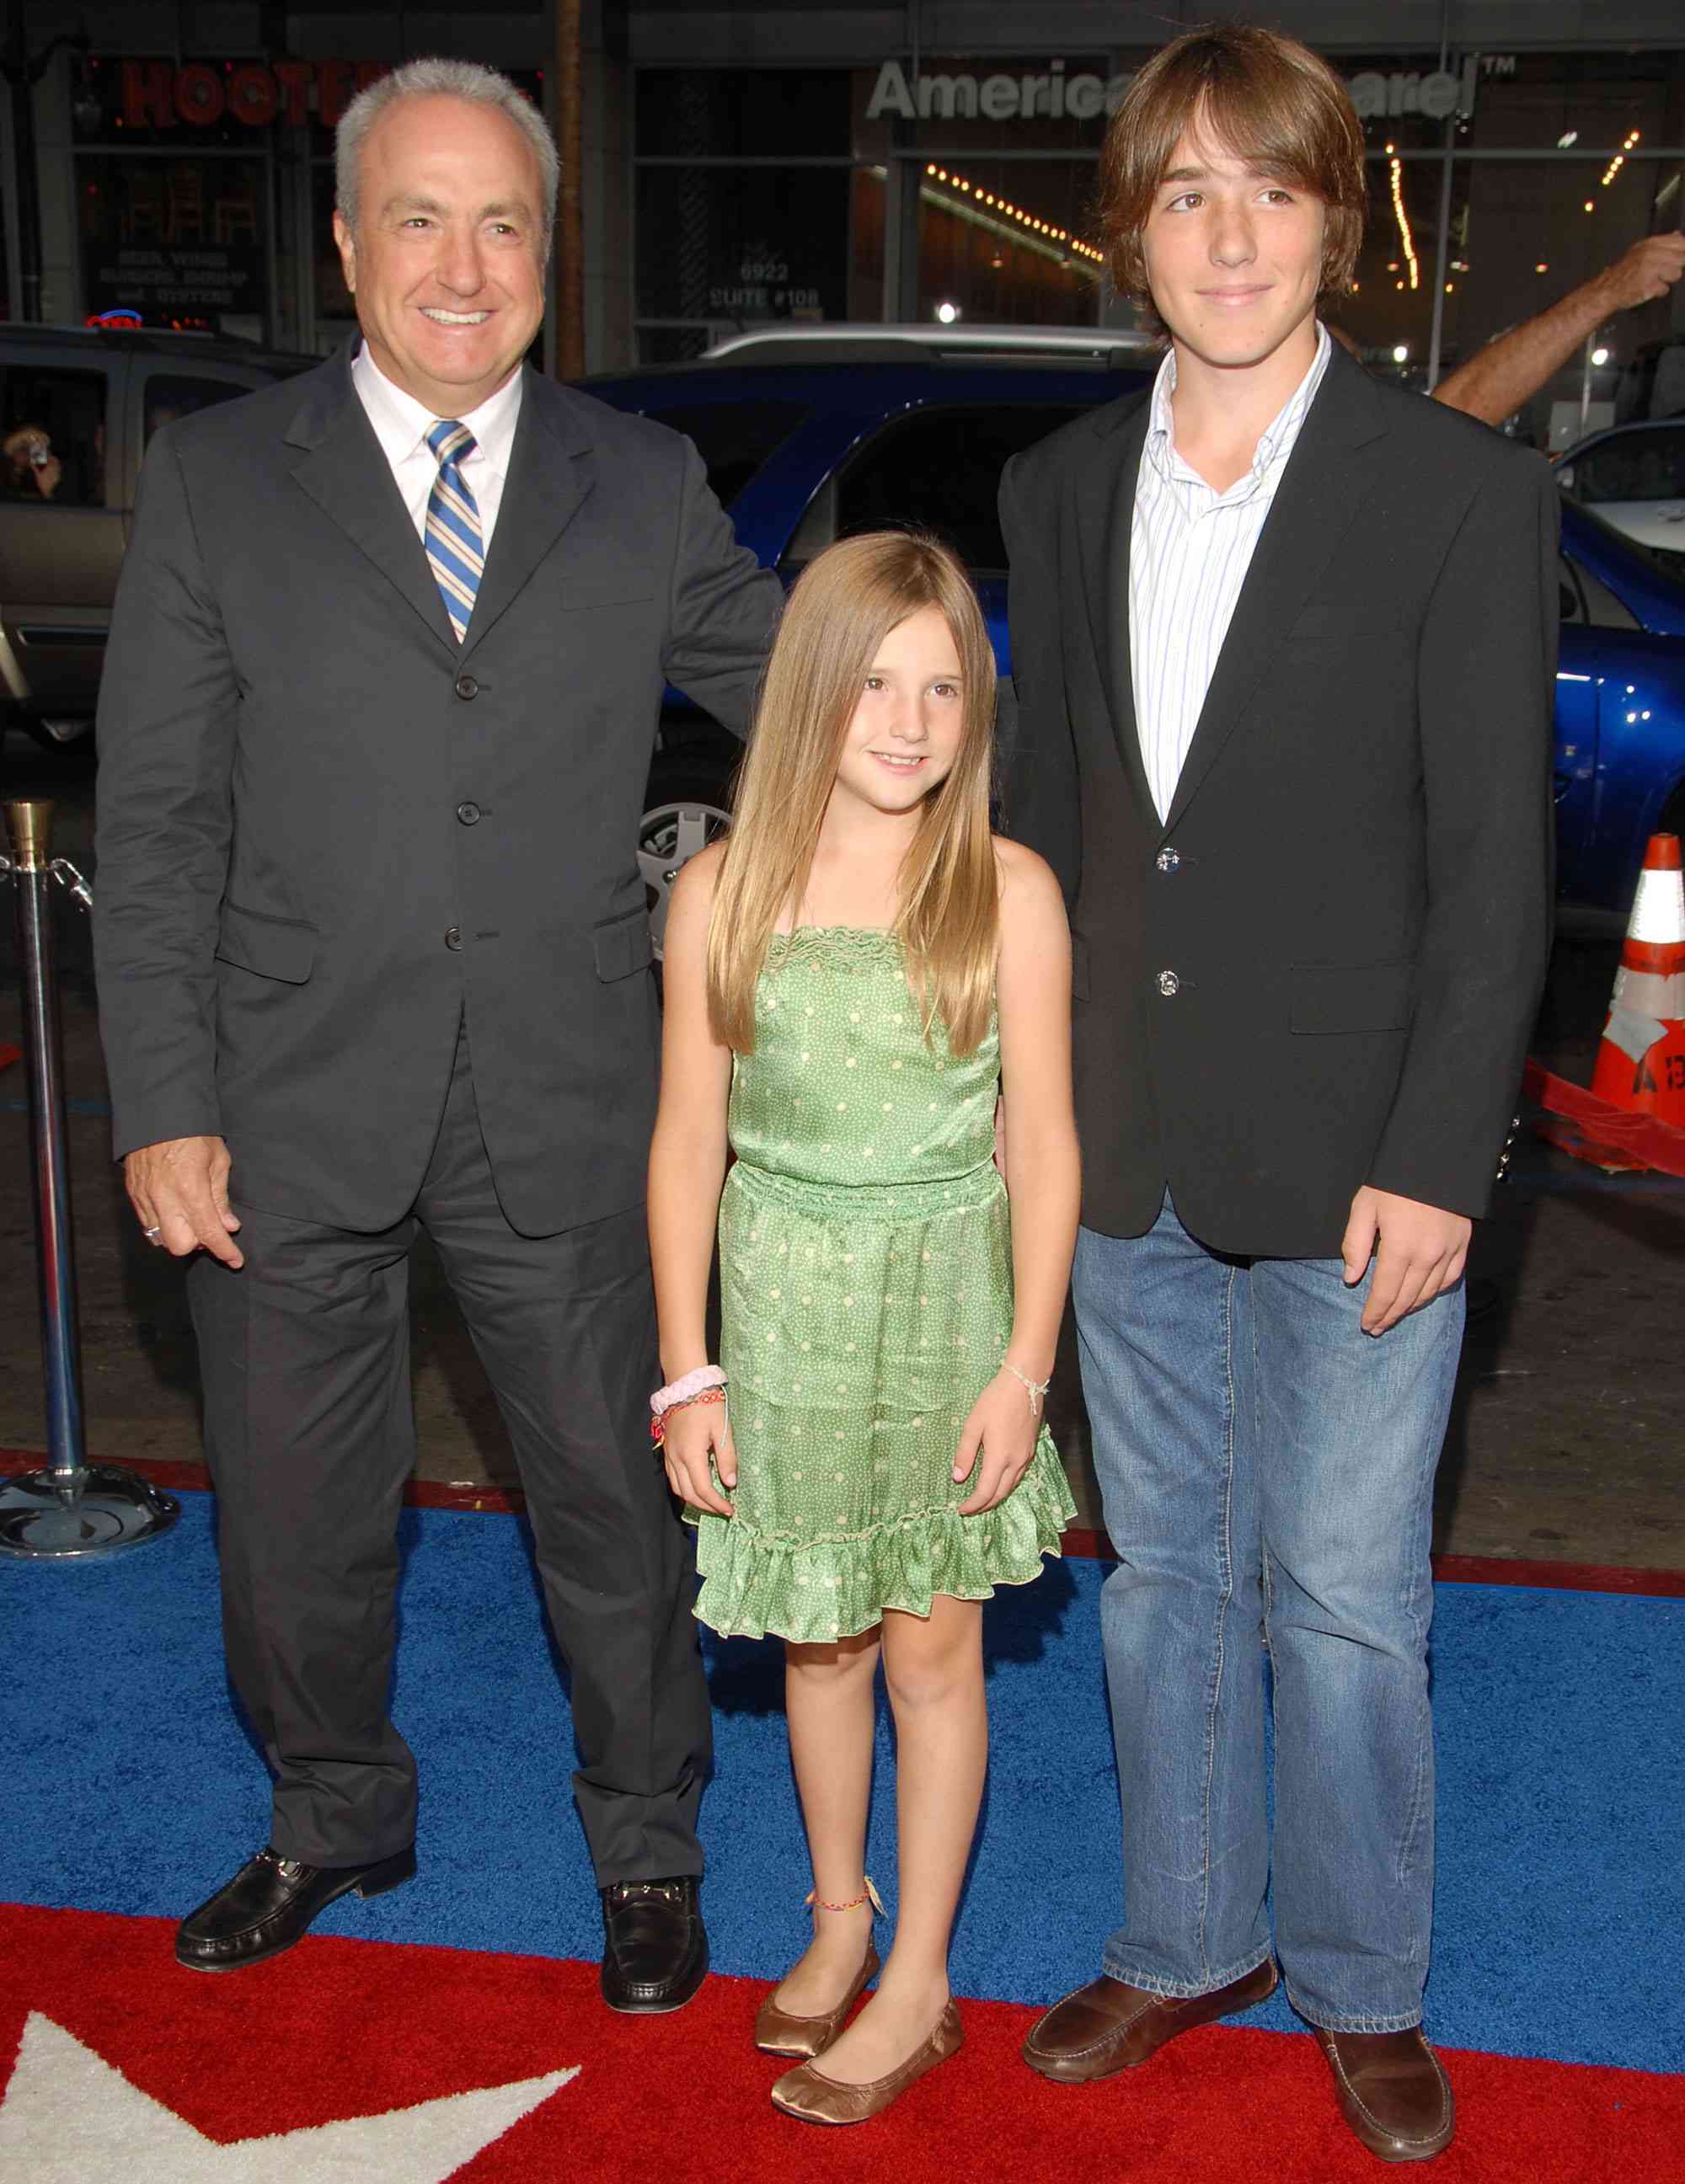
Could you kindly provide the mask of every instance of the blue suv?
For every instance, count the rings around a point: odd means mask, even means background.
[[[1048,336],[1046,349],[958,348],[926,333],[887,328],[769,337],[695,363],[584,382],[586,392],[682,430],[695,443],[740,540],[787,580],[837,537],[898,521],[918,522],[947,538],[965,559],[979,591],[1002,672],[1009,672],[1005,554],[996,513],[996,485],[1005,460],[1088,408],[1144,388],[1151,370],[1138,346],[1109,346],[1106,334]],[[1559,577],[1562,633],[1555,722],[1559,894],[1565,904],[1626,916],[1650,832],[1685,828],[1685,588],[1640,547],[1565,500]],[[658,944],[670,881],[685,859],[725,826],[736,745],[714,724],[671,693],[639,845]]]

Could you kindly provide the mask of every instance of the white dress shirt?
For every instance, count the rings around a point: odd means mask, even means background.
[[[440,419],[390,380],[376,366],[365,343],[360,346],[351,366],[353,383],[387,458],[419,538],[424,540],[427,505],[440,467],[425,435]],[[505,383],[480,405],[458,420],[473,433],[476,447],[460,463],[464,480],[475,497],[484,545],[489,549],[507,475],[521,401],[522,373],[518,366]]]
[[[1250,562],[1296,439],[1327,367],[1331,338],[1319,321],[1315,355],[1307,374],[1259,439],[1250,470],[1220,495],[1176,454],[1170,398],[1177,382],[1174,353],[1167,354],[1157,376],[1137,476],[1130,541],[1129,613],[1132,686],[1142,761],[1158,816],[1166,818]]]

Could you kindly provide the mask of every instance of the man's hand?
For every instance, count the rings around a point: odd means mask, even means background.
[[[1610,311],[1627,309],[1664,297],[1685,273],[1685,232],[1677,231],[1649,237],[1631,246],[1599,278]]]
[[[1357,1285],[1374,1256],[1375,1274],[1360,1321],[1364,1330],[1373,1336],[1383,1334],[1406,1315],[1428,1303],[1462,1277],[1472,1228],[1470,1218],[1365,1184],[1355,1193],[1341,1251],[1347,1286]]]
[[[242,1225],[231,1207],[227,1187],[232,1162],[225,1141],[220,1136],[202,1135],[153,1144],[128,1153],[124,1162],[126,1186],[143,1230],[160,1232],[153,1240],[179,1257],[202,1248],[232,1268],[242,1268],[244,1258],[231,1238]]]

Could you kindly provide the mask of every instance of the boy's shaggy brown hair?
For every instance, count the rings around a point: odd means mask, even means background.
[[[1100,222],[1115,286],[1150,313],[1152,305],[1140,237],[1176,143],[1190,130],[1320,200],[1326,208],[1320,301],[1326,302],[1348,290],[1361,239],[1367,201],[1364,131],[1345,88],[1325,61],[1296,41],[1253,26],[1216,25],[1191,30],[1163,48],[1134,79],[1108,129],[1100,161]]]

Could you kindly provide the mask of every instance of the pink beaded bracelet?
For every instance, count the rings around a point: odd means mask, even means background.
[[[727,1376],[718,1365],[708,1364],[694,1369],[674,1382],[656,1390],[650,1397],[650,1409],[653,1416],[658,1418],[670,1407],[693,1399],[706,1389],[727,1387]]]

